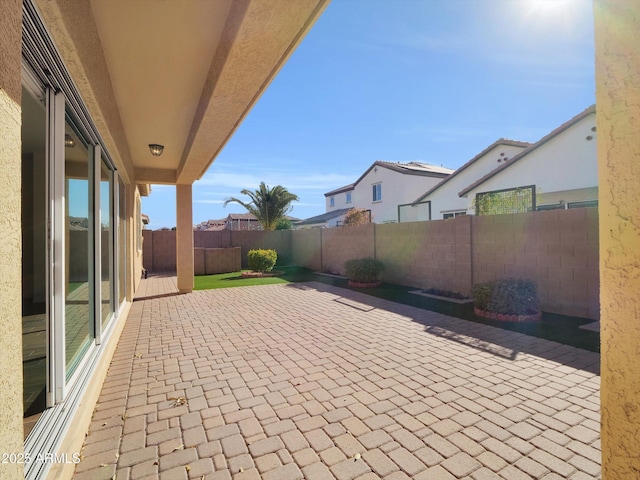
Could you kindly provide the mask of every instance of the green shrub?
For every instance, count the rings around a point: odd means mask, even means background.
[[[522,315],[527,315],[532,314],[538,311],[538,304],[537,291],[535,283],[528,279],[508,278],[490,282],[477,284],[472,287],[472,296],[474,299],[474,305],[480,309],[491,312],[503,314]]]
[[[277,260],[277,252],[273,250],[256,249],[248,251],[248,267],[252,270],[264,273],[269,272],[272,270]]]
[[[347,277],[356,282],[366,283],[371,282],[376,282],[379,274],[384,269],[384,265],[379,260],[372,258],[363,258],[359,259],[353,259],[346,261],[344,265]]]

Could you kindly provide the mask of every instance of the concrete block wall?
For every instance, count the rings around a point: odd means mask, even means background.
[[[385,264],[385,269],[380,276],[384,281],[401,284],[424,287],[428,287],[428,278],[433,276],[432,271],[435,264],[432,260],[435,248],[429,244],[426,232],[434,227],[424,222],[410,222],[397,224],[383,224],[375,226],[376,248],[376,256]]]
[[[446,221],[442,220],[426,222],[413,222],[375,226],[375,241],[376,255],[385,265],[385,270],[380,277],[384,281],[422,288],[431,287],[464,292],[468,292],[471,286],[470,229],[470,221],[465,216]]]
[[[322,243],[321,247],[322,257],[322,271],[333,273],[344,273],[344,262],[349,259],[371,257],[376,257],[375,246],[375,223],[362,226],[341,228],[331,228],[322,230]]]
[[[153,253],[152,259],[151,268],[145,264],[146,271],[161,272],[176,272],[176,232],[169,230],[162,230],[160,231],[153,231],[151,237],[151,241]],[[145,245],[143,249],[147,247]]]
[[[296,230],[292,232],[292,261],[295,265],[304,266],[317,271],[322,270],[322,237],[323,233],[326,229],[319,229],[310,229]]]
[[[210,248],[194,247],[194,275],[207,275],[225,273],[237,272],[241,270],[241,247],[217,248]]]
[[[231,237],[231,230],[223,230],[219,231],[194,231],[194,247],[211,248],[226,248],[232,246]]]
[[[235,247],[241,247],[242,268],[247,268],[247,254],[249,250],[256,249],[274,249],[278,254],[278,264],[290,263],[291,255],[291,230],[267,231],[236,230],[231,232],[231,245]]]
[[[472,217],[473,239],[473,283],[514,276],[529,278],[536,282],[542,308],[546,311],[591,318],[599,318],[598,213],[597,209],[581,209],[559,210],[507,215]]]
[[[153,244],[153,231],[149,230],[142,230],[143,241],[142,244],[143,251],[142,258],[143,267],[149,272],[153,271],[153,259],[154,255]]]
[[[465,216],[447,220],[338,228],[267,232],[263,231],[238,231],[194,232],[195,247],[240,247],[242,268],[246,268],[246,253],[252,248],[273,248],[293,264],[321,271],[344,274],[344,261],[354,258],[376,257],[386,265],[381,280],[419,288],[433,287],[468,293],[474,283],[509,277],[530,278],[536,282],[543,311],[597,319],[599,315],[598,224],[598,209],[588,208],[490,216]],[[175,271],[175,232],[169,231],[145,232],[145,266],[149,271]],[[206,261],[196,249],[196,274],[203,271],[197,265]],[[151,255],[146,251],[150,244]]]

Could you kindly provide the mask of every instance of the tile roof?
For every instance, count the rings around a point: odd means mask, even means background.
[[[500,138],[487,147],[482,151],[456,170],[450,175],[437,184],[413,202],[414,204],[422,201],[429,195],[435,191],[469,167],[493,149],[501,145],[510,146],[514,146],[526,148],[530,147],[533,143],[501,138]]]
[[[352,184],[347,185],[331,191],[324,194],[326,196],[325,197],[353,190],[355,186],[356,185],[352,183]]]
[[[327,221],[340,216],[347,212],[352,208],[344,208],[322,214],[317,216],[311,217],[295,223],[296,226],[305,225],[324,223]]]
[[[353,183],[325,193],[325,197],[348,191],[353,190],[358,183],[373,169],[379,166],[403,174],[436,177],[443,178],[453,173],[455,171],[445,167],[433,165],[421,162],[415,161],[405,163],[377,160]]]
[[[257,221],[257,219],[253,214],[249,213],[230,213],[226,218],[226,220],[240,220]]]
[[[454,170],[441,166],[432,165],[427,163],[413,161],[406,163],[383,161],[376,161],[374,165],[384,166],[385,167],[398,172],[408,174],[441,174],[448,175],[452,174]]]

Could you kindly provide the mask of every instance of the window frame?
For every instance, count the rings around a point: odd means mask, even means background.
[[[382,202],[382,182],[378,182],[374,184],[372,184],[372,202],[375,203]]]

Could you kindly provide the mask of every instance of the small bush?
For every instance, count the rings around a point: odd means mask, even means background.
[[[509,278],[490,282],[477,284],[472,287],[472,296],[474,299],[474,305],[480,309],[487,311],[501,314],[522,315],[529,315],[538,312],[538,302],[536,284],[532,281],[527,279]]]
[[[277,252],[273,250],[256,249],[258,250],[250,250],[248,253],[248,267],[252,270],[264,273],[270,272],[273,268],[277,260]]]
[[[362,208],[352,208],[345,214],[344,223],[343,221],[344,226],[359,226],[369,224],[371,219],[370,211]]]
[[[360,259],[353,259],[346,261],[344,265],[347,277],[348,276],[352,281],[364,283],[376,282],[379,274],[384,269],[384,265],[379,260],[372,258],[362,258]]]

